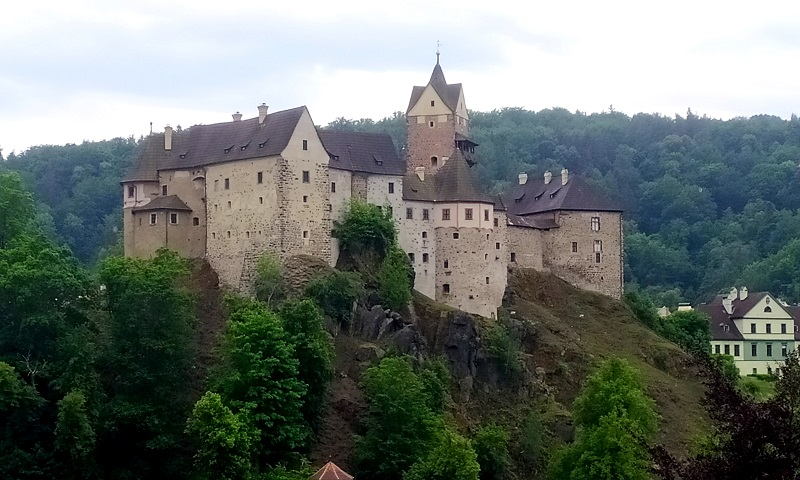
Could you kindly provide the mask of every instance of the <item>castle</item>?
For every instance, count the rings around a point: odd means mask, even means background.
[[[351,199],[359,199],[389,209],[397,226],[399,244],[407,253],[415,271],[415,290],[440,302],[484,317],[494,317],[504,294],[509,268],[524,267],[551,272],[579,287],[619,298],[623,287],[622,210],[567,169],[532,180],[523,172],[504,197],[489,196],[480,187],[471,168],[479,159],[476,142],[470,138],[470,122],[461,84],[448,84],[438,60],[426,85],[413,87],[406,114],[408,139],[406,158],[400,158],[389,135],[317,129],[306,106],[270,113],[265,103],[258,107],[258,117],[243,119],[239,112],[228,122],[175,130],[167,126],[163,133],[152,134],[143,141],[134,165],[123,181],[124,223],[124,249],[127,256],[146,257],[165,246],[189,257],[207,259],[225,285],[244,291],[251,289],[257,258],[267,250],[282,258],[303,253],[318,256],[335,266],[339,251],[337,240],[331,237],[332,223],[343,216]]]

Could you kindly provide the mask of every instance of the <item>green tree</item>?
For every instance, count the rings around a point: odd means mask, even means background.
[[[236,414],[224,405],[220,395],[213,392],[206,392],[197,402],[187,423],[186,433],[191,437],[196,449],[194,456],[195,476],[200,479],[221,480],[236,480],[250,478],[252,471],[252,454],[259,435],[249,424],[246,418]]]
[[[661,331],[662,335],[681,346],[689,352],[708,352],[710,349],[710,324],[708,316],[701,312],[694,310],[688,311],[678,311],[673,313],[664,319],[662,324]]]
[[[373,251],[382,258],[396,241],[396,232],[394,223],[390,212],[386,209],[354,199],[340,222],[335,222],[332,235],[340,240],[341,249],[351,252]]]
[[[359,274],[352,272],[343,272],[336,270],[329,273],[316,276],[307,284],[306,293],[309,297],[314,299],[327,315],[343,324],[349,324],[353,304],[365,290]]]
[[[295,347],[295,355],[298,360],[298,378],[307,385],[308,390],[304,400],[303,410],[306,420],[314,427],[318,426],[319,417],[327,388],[333,374],[333,349],[329,336],[325,331],[321,312],[311,299],[287,301],[282,307],[279,313],[286,334]]]
[[[193,300],[185,285],[189,271],[187,261],[166,250],[160,250],[153,259],[142,259],[111,257],[101,264],[99,275],[104,286],[107,317],[107,342],[102,361],[105,366],[104,380],[107,402],[103,409],[103,422],[109,426],[99,444],[114,451],[103,450],[100,457],[112,459],[107,464],[114,471],[134,471],[135,475],[148,476],[154,471],[175,472],[183,468],[179,454],[185,422],[191,407],[189,371],[194,352],[191,341],[194,323]],[[116,452],[126,449],[126,454],[120,458]]]
[[[12,239],[26,231],[30,224],[34,211],[34,204],[32,196],[23,188],[20,176],[15,173],[0,173],[0,248],[4,248]]]
[[[480,469],[476,454],[469,440],[449,430],[445,430],[436,445],[425,458],[414,464],[404,476],[403,480],[477,480]]]
[[[94,430],[89,419],[86,403],[86,399],[81,391],[72,391],[58,402],[58,413],[55,434],[54,450],[61,461],[62,478],[71,478],[78,479],[91,477],[94,472],[93,459],[96,438]]]
[[[399,310],[405,308],[411,300],[411,293],[413,285],[414,275],[413,269],[405,252],[397,246],[393,245],[388,250],[383,260],[378,278],[380,296],[385,301],[387,306],[395,310]]]
[[[476,433],[473,441],[478,463],[480,466],[480,476],[481,480],[498,480],[502,479],[509,466],[509,455],[508,451],[509,435],[507,431],[502,427],[495,424],[488,424],[480,428]]]
[[[261,467],[305,446],[309,433],[309,427],[302,414],[303,400],[307,392],[307,387],[299,378],[299,365],[292,340],[284,329],[280,319],[257,302],[237,302],[230,311],[228,328],[223,343],[222,365],[216,379],[214,390],[220,393],[226,405],[236,412],[245,412],[251,423],[258,431],[260,436],[256,453]]]
[[[369,411],[366,423],[365,434],[357,439],[356,454],[356,461],[358,468],[358,477],[367,480],[376,479],[399,480],[412,465],[424,457],[434,444],[436,432],[441,428],[441,419],[432,412],[429,406],[430,401],[425,393],[425,386],[415,373],[409,361],[405,358],[386,357],[377,365],[369,368],[363,375],[362,382],[369,404]]]
[[[46,475],[46,463],[50,461],[49,455],[42,451],[41,441],[43,426],[42,411],[45,401],[37,394],[36,390],[22,380],[13,367],[0,361],[0,478],[20,478],[42,476]]]

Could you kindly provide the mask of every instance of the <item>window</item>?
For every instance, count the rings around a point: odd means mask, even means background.
[[[218,182],[218,180],[214,180],[214,191],[218,191],[219,180]]]
[[[600,217],[591,217],[591,230],[596,232],[600,230]]]
[[[486,254],[484,254],[484,260],[488,260],[488,253]]]
[[[178,224],[178,215],[177,213],[173,213],[171,212],[169,216],[169,223],[174,225]]]
[[[465,220],[472,220],[473,218],[473,209],[471,208],[466,208],[465,211]]]
[[[224,188],[225,190],[229,190],[230,188],[230,180],[229,178],[225,178],[224,181]]]
[[[151,213],[150,216],[150,225],[156,225],[157,223],[157,214],[155,213]]]
[[[772,355],[772,344],[770,343],[769,342],[766,346],[766,355],[767,357],[771,357]]]
[[[390,194],[394,193],[394,182],[389,182],[388,185],[388,191]]]
[[[756,369],[758,368],[753,368],[752,370],[752,374],[755,375],[757,375],[758,370]]]
[[[443,263],[443,267],[446,269],[449,268],[449,261],[447,260],[446,259]]]
[[[498,251],[500,248],[500,243],[498,242],[495,243],[495,247]]]
[[[310,172],[308,171],[302,171],[302,183],[310,183]]]
[[[212,232],[212,239],[215,239],[216,237],[216,233],[214,232]]]
[[[308,201],[308,196],[306,195],[305,194],[302,198],[303,203],[307,203]]]
[[[413,208],[406,208],[406,219],[413,219]]]
[[[429,220],[429,209],[423,209],[422,212],[422,219],[425,220]]]
[[[511,252],[510,257],[511,262],[516,262],[516,257],[515,252]]]
[[[263,204],[263,197],[259,197],[259,204]]]
[[[246,231],[246,238],[250,238],[250,231]]]
[[[788,344],[786,343],[782,343],[781,346],[781,355],[782,357],[786,357],[788,354]]]
[[[308,150],[308,140],[304,140],[306,139],[302,140],[302,149],[305,150],[303,151]]]
[[[485,277],[485,283],[488,285],[490,282],[490,277],[486,276],[488,277]]]
[[[717,354],[720,354],[720,345],[718,344],[714,346],[715,352],[713,353]]]
[[[423,253],[422,259],[423,263],[428,263],[429,259],[429,254],[427,253]]]
[[[430,105],[431,107],[435,106],[435,101],[433,100],[430,101]]]
[[[413,252],[409,252],[408,255],[410,262],[412,262],[412,264],[415,260],[415,254]]]
[[[771,330],[771,324],[766,324],[766,333],[768,333],[768,334],[772,333]]]
[[[576,242],[572,242],[571,247],[572,245],[572,251],[573,253],[577,253],[578,249],[578,243]]]
[[[432,121],[429,122],[429,127],[432,127],[430,128],[434,127],[434,122]]]
[[[199,218],[197,217],[193,217],[193,226],[198,226],[199,224]]]
[[[227,203],[227,208],[230,209],[232,208],[232,203],[233,202],[229,201]]]
[[[594,252],[597,253],[601,253],[602,251],[602,240],[594,240]]]
[[[427,231],[423,231],[421,234],[422,238],[425,239],[427,238]]]
[[[453,239],[459,239],[459,233],[455,232],[454,234],[453,232]]]
[[[755,357],[756,355],[757,357],[757,343],[751,343],[751,356]]]
[[[135,196],[135,186],[128,186],[127,191],[128,198],[134,198]]]
[[[444,208],[446,209],[442,209],[442,220],[450,220],[450,209],[448,208]]]
[[[263,172],[257,172],[257,182],[258,184],[262,184],[263,182]]]
[[[331,182],[330,190],[332,194],[336,192],[336,184],[335,182]]]
[[[740,356],[740,347],[737,343],[735,346],[734,344],[734,356],[736,357]]]
[[[787,332],[787,328],[786,324],[781,324],[781,334],[786,334]]]
[[[450,292],[450,285],[448,284],[443,284],[443,293],[445,294],[449,294]]]
[[[724,351],[725,355],[730,355],[730,346],[729,344],[725,344],[724,347]]]
[[[435,156],[431,156],[430,158],[430,162],[432,167],[437,167],[438,165],[438,158]]]
[[[486,209],[484,211],[484,221],[489,221],[489,211],[490,210]]]
[[[770,306],[766,306],[764,309],[764,313],[771,313],[772,311],[772,310]]]
[[[494,227],[498,227],[499,226],[499,222],[497,218],[495,218],[493,222]]]
[[[303,238],[306,239],[308,238],[309,234],[310,233],[306,230],[304,230],[302,234]]]
[[[227,231],[226,233],[228,238],[231,238],[231,231]]]
[[[168,186],[166,185],[162,185],[162,195],[165,196],[168,194]]]
[[[757,328],[755,323],[751,323],[750,326],[750,333],[757,333]]]

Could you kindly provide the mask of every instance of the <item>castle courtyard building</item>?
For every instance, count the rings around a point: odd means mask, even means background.
[[[258,117],[245,119],[237,112],[230,122],[194,126],[184,130],[168,128],[144,139],[134,166],[123,181],[124,247],[127,256],[149,257],[160,247],[169,247],[188,257],[207,259],[225,285],[246,292],[252,289],[257,259],[268,250],[282,259],[299,254],[315,255],[335,266],[339,253],[338,241],[330,236],[333,222],[343,217],[352,198],[390,209],[398,230],[398,243],[407,253],[415,272],[415,289],[429,297],[456,308],[487,317],[494,317],[504,294],[509,269],[520,267],[552,272],[579,287],[620,298],[622,291],[622,209],[566,169],[554,177],[549,171],[534,182],[521,173],[513,189],[501,197],[486,194],[477,180],[473,167],[480,161],[478,144],[470,138],[469,119],[462,84],[448,84],[438,60],[426,85],[413,87],[406,114],[408,141],[405,158],[401,158],[389,135],[318,129],[305,106],[271,113],[265,104],[258,106]]]

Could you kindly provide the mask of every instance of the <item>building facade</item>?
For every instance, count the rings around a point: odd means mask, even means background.
[[[708,315],[710,320],[711,342],[711,353],[728,355],[732,356],[741,375],[758,374],[775,374],[783,363],[787,355],[795,349],[800,336],[797,320],[800,307],[788,305],[767,292],[758,292],[750,293],[745,286],[740,289],[732,288],[728,295],[715,297],[710,303],[699,305],[698,310]]]
[[[509,268],[522,267],[551,272],[580,287],[620,298],[622,291],[622,210],[565,169],[556,177],[547,172],[538,180],[529,182],[526,174],[520,174],[514,189],[501,198],[484,193],[475,177],[473,166],[479,161],[478,144],[470,138],[469,120],[462,84],[448,84],[438,59],[427,85],[413,87],[406,114],[408,134],[407,158],[401,158],[388,135],[324,130],[315,127],[306,106],[269,114],[267,105],[259,105],[257,117],[244,120],[238,112],[230,122],[166,131],[146,137],[133,168],[123,181],[125,255],[149,257],[160,247],[168,247],[190,257],[207,259],[225,285],[247,292],[252,287],[257,259],[267,250],[283,258],[301,253],[318,256],[335,266],[339,250],[337,239],[331,237],[332,223],[343,216],[352,198],[390,209],[398,229],[398,243],[407,253],[415,271],[415,290],[445,304],[487,317],[494,317],[504,294]]]

